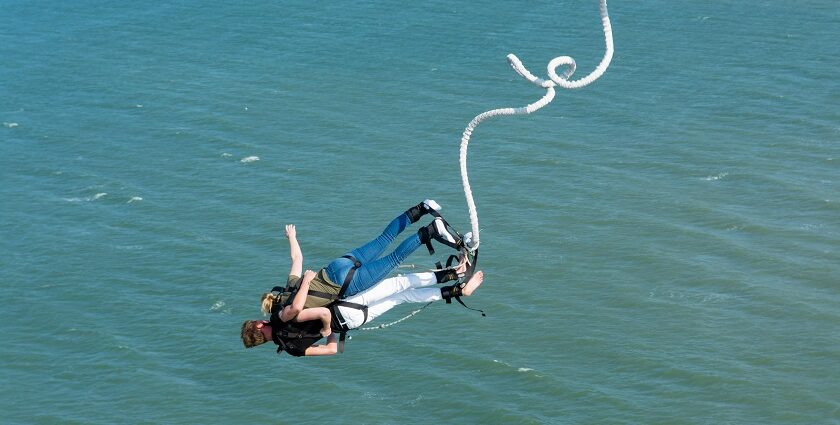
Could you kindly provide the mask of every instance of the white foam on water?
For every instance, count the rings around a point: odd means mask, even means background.
[[[258,161],[261,159],[257,156],[250,156],[248,157],[243,158],[239,161],[242,163],[248,163]]]
[[[129,203],[138,202],[143,200],[143,198],[138,196],[135,196],[126,202]]]
[[[118,250],[125,250],[129,251],[142,250],[144,249],[144,246],[140,245],[114,245],[114,248]]]
[[[535,370],[533,368],[521,367],[517,367],[517,372],[531,372]],[[493,362],[496,363],[503,365],[507,367],[513,368],[516,367],[512,365],[502,361],[496,360],[494,358]]]
[[[720,180],[728,176],[728,173],[724,173],[726,172],[722,173],[721,173],[715,176],[709,176],[705,178],[704,179],[704,180],[709,181],[715,181]]]
[[[230,157],[234,155],[227,153],[223,153],[222,152],[221,157]]]
[[[232,308],[228,307],[227,307],[225,302],[221,300],[217,301],[211,306],[209,310],[214,312],[218,312],[225,315],[230,315],[232,311]]]
[[[101,192],[103,193],[98,193],[93,196],[82,198],[78,197],[68,198],[61,198],[65,201],[70,202],[90,202],[95,201],[107,195],[107,193]]]
[[[13,128],[18,126],[19,124],[15,122],[3,122],[3,125],[8,128]]]

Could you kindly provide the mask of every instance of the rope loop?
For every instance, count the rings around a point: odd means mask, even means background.
[[[472,134],[477,126],[487,118],[506,115],[523,115],[533,113],[551,102],[555,96],[555,85],[567,89],[574,89],[586,86],[598,79],[606,71],[613,57],[613,40],[611,24],[609,19],[606,0],[599,0],[601,18],[605,40],[605,52],[601,61],[591,73],[585,77],[573,81],[569,80],[576,70],[576,62],[571,56],[560,56],[551,60],[547,66],[548,80],[537,77],[530,72],[516,55],[508,53],[507,58],[512,68],[521,76],[533,84],[546,89],[546,93],[537,101],[520,108],[501,108],[483,112],[472,119],[462,134],[459,159],[462,182],[469,212],[473,241],[469,248],[472,252],[478,248],[480,240],[478,217],[469,181],[466,162],[468,145]],[[562,66],[566,67],[562,74],[557,74],[557,69]]]

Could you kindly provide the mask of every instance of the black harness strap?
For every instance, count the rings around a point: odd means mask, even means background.
[[[309,338],[318,338],[322,337],[320,333],[316,334],[315,333],[297,332],[291,332],[283,328],[279,333],[282,338],[292,339]]]
[[[340,332],[339,337],[338,347],[337,348],[339,353],[343,353],[346,335],[346,331],[342,331],[344,332]]]
[[[353,261],[354,265],[348,272],[343,283],[337,298],[341,299],[346,291],[354,275],[356,270],[362,266],[362,263],[357,259],[351,255],[345,255],[341,258],[346,258]]]
[[[278,354],[282,352],[282,351],[286,351],[286,343],[283,341],[279,339],[278,339],[274,341],[278,346],[276,351]]]
[[[350,329],[346,324],[346,320],[342,316],[338,308],[342,306],[356,309],[362,311],[364,315],[364,319],[362,324],[366,323],[368,318],[368,306],[341,300],[337,300],[331,304],[336,307],[329,310],[334,312],[342,326],[339,333],[338,353],[343,353],[346,334]]]
[[[332,300],[336,298],[336,295],[318,291],[309,290],[307,293],[308,296],[312,296],[325,299]]]
[[[356,309],[362,311],[364,315],[364,319],[362,324],[366,323],[368,318],[368,306],[341,300],[335,301],[334,305],[338,307],[342,306]],[[345,322],[342,316],[341,321]]]
[[[441,294],[447,304],[451,304],[452,297],[454,298],[464,307],[470,310],[481,312],[482,316],[487,317],[483,310],[468,307],[462,300],[460,296],[461,294],[461,288],[459,283],[455,285],[441,288]]]
[[[486,317],[486,315],[483,310],[469,307],[461,300],[460,296],[454,296],[455,299],[464,307],[470,310],[481,312],[482,316]],[[446,303],[451,303],[451,297],[450,299],[446,299]]]

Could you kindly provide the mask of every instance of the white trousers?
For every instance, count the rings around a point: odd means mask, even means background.
[[[399,304],[408,302],[417,303],[425,303],[442,299],[440,288],[425,288],[437,283],[435,274],[431,272],[425,272],[398,276],[386,279],[366,290],[343,300],[350,302],[368,306],[368,323],[374,319]],[[351,329],[362,326],[364,319],[364,313],[360,310],[349,307],[340,306],[338,308],[341,315],[346,321],[346,325]]]

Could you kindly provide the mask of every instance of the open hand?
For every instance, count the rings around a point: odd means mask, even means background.
[[[294,224],[287,224],[285,227],[285,231],[286,237],[290,239],[295,238],[296,238],[296,229]]]

